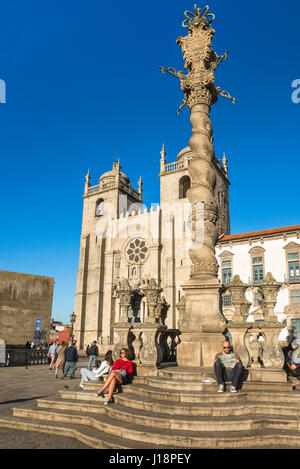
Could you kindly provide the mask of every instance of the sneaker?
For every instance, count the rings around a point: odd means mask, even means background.
[[[235,393],[237,393],[237,390],[235,386],[231,386],[230,388],[230,392]]]
[[[96,395],[98,397],[105,398],[104,393],[105,392],[98,391]]]
[[[225,386],[222,384],[220,384],[218,388],[218,393],[222,393],[225,392]]]

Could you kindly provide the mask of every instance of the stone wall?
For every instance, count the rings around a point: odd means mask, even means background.
[[[54,278],[34,275],[3,271],[0,270],[0,332],[1,338],[5,340],[6,344],[13,345],[25,345],[27,341],[32,341],[36,329],[37,319],[41,319],[41,332],[48,343],[51,317],[54,282]]]

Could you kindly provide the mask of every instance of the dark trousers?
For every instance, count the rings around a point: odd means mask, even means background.
[[[72,362],[66,361],[65,364],[65,370],[63,376],[66,377],[69,371],[70,370],[71,370],[70,374],[70,378],[74,378],[75,376],[75,372],[77,364],[77,362]]]
[[[218,359],[215,363],[214,368],[216,377],[219,385],[224,385],[226,381],[230,381],[232,382],[232,386],[237,387],[241,379],[244,368],[241,362],[236,363],[236,365],[231,369],[226,369],[222,363],[220,359]]]

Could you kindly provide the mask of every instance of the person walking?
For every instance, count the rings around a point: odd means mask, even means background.
[[[59,377],[58,376],[58,372],[59,368],[64,368],[65,358],[65,351],[67,347],[67,346],[66,342],[63,341],[59,346],[57,352],[58,353],[57,358],[55,364],[55,378]]]
[[[95,341],[94,340],[90,347],[87,348],[87,353],[89,357],[88,369],[90,372],[92,363],[94,361],[96,361],[97,364],[98,356],[98,351],[97,342]]]
[[[77,350],[73,342],[72,341],[71,345],[66,348],[64,353],[65,357],[65,370],[61,379],[67,378],[66,377],[68,373],[70,369],[71,370],[70,375],[70,379],[74,379],[75,377],[75,373],[76,367],[78,360],[78,355]]]
[[[101,376],[105,374],[108,374],[110,370],[114,363],[113,359],[112,358],[112,351],[108,349],[105,356],[103,361],[100,366],[100,367],[93,371],[88,370],[87,368],[82,368],[81,371],[80,369],[82,378],[80,384],[78,385],[82,388],[83,388],[83,384],[84,382],[88,382],[88,380],[96,381],[100,380]]]
[[[52,370],[54,369],[55,357],[56,359],[57,351],[57,341],[55,341],[50,345],[48,353],[48,357],[49,357],[51,361],[50,362],[49,369]]]

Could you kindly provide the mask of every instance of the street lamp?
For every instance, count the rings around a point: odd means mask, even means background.
[[[73,338],[73,336],[74,324],[76,320],[76,314],[74,314],[74,311],[70,316],[71,325],[72,325],[71,333],[72,343],[73,343],[74,336]]]

